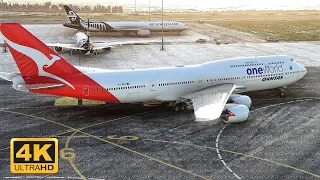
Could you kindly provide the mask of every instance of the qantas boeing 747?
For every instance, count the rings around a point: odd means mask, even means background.
[[[239,58],[215,61],[196,65],[171,67],[148,69],[120,70],[94,69],[78,67],[73,66],[25,29],[20,24],[0,23],[0,30],[18,67],[20,72],[16,73],[0,73],[1,77],[12,82],[14,89],[36,93],[48,94],[113,102],[122,103],[157,101],[163,101],[173,106],[177,110],[182,110],[186,108],[193,108],[195,115],[197,121],[208,121],[222,118],[225,123],[234,123],[246,121],[248,118],[251,101],[250,97],[244,95],[236,94],[236,92],[245,92],[284,87],[301,79],[307,72],[305,68],[290,57],[286,56],[271,56],[261,57]]]

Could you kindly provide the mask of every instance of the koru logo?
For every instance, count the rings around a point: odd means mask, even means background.
[[[76,12],[70,11],[68,12],[68,16],[71,21],[75,21],[77,19],[77,15],[74,13]]]

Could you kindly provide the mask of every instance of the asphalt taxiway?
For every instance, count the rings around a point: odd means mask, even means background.
[[[318,81],[320,71],[316,68],[308,68],[309,74],[299,82],[287,88],[287,99],[278,98],[276,90],[250,93],[254,103],[251,111],[249,120],[244,123],[227,125],[222,122],[212,122],[200,123],[194,121],[193,111],[175,112],[159,106],[154,106],[110,104],[100,106],[72,107],[54,107],[53,104],[56,97],[13,91],[9,83],[0,80],[0,120],[1,124],[0,129],[1,179],[51,179],[55,178],[68,179],[316,179],[320,178],[320,172],[318,166],[320,161],[319,146],[319,116],[320,101],[316,98],[320,92],[315,88],[302,88]],[[59,173],[52,175],[42,175],[32,176],[11,174],[9,168],[9,145],[10,139],[16,137],[58,137],[60,150],[59,165]],[[74,154],[74,158],[70,159],[64,154],[69,153]]]
[[[320,179],[320,156],[319,123],[320,95],[319,86],[320,78],[318,43],[280,43],[276,44],[260,43],[222,45],[206,44],[200,45],[190,42],[194,36],[189,36],[190,43],[186,45],[182,43],[169,44],[164,52],[160,52],[158,45],[134,46],[123,46],[104,54],[100,54],[95,57],[62,55],[73,64],[88,65],[113,69],[138,67],[142,68],[149,67],[168,66],[180,64],[192,64],[229,57],[253,55],[291,54],[301,63],[307,66],[308,74],[302,79],[286,88],[287,96],[284,100],[278,97],[278,90],[271,90],[259,92],[253,92],[248,94],[254,101],[248,121],[238,124],[232,124],[228,125],[218,121],[210,122],[195,122],[192,110],[180,112],[174,112],[159,106],[145,106],[137,104],[110,104],[93,106],[54,107],[54,102],[57,97],[16,91],[12,90],[10,83],[0,80],[0,179],[140,179],[276,179]],[[56,137],[59,141],[59,173],[51,175],[15,175],[10,172],[10,163],[9,150],[10,139],[16,137]],[[47,40],[60,39],[62,40],[72,32],[53,31],[45,38],[45,33],[36,31],[38,25],[29,25],[29,28],[37,32],[37,36]],[[17,70],[9,53],[2,53],[0,57],[0,71],[11,72]]]

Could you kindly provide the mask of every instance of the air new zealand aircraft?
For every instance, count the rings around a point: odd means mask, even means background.
[[[140,36],[149,36],[151,32],[161,32],[162,30],[162,23],[161,21],[153,22],[140,22],[129,21],[125,22],[89,22],[89,31],[96,32],[122,32],[126,35],[133,33]],[[79,15],[68,6],[64,5],[66,12],[71,23],[68,23],[62,24],[66,27],[73,28],[81,30],[87,30],[88,28],[88,23],[83,20]],[[180,32],[185,30],[189,28],[186,24],[179,22],[168,21],[164,21],[163,24],[163,31],[166,32]]]

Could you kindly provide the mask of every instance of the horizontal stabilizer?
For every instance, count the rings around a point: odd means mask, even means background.
[[[12,73],[0,72],[0,78],[1,78],[8,81],[12,81],[13,78],[22,74],[18,73]]]
[[[24,91],[35,90],[43,89],[56,88],[64,87],[66,85],[64,84],[59,84],[49,83],[45,83],[43,84],[21,84],[16,87],[16,90]]]

